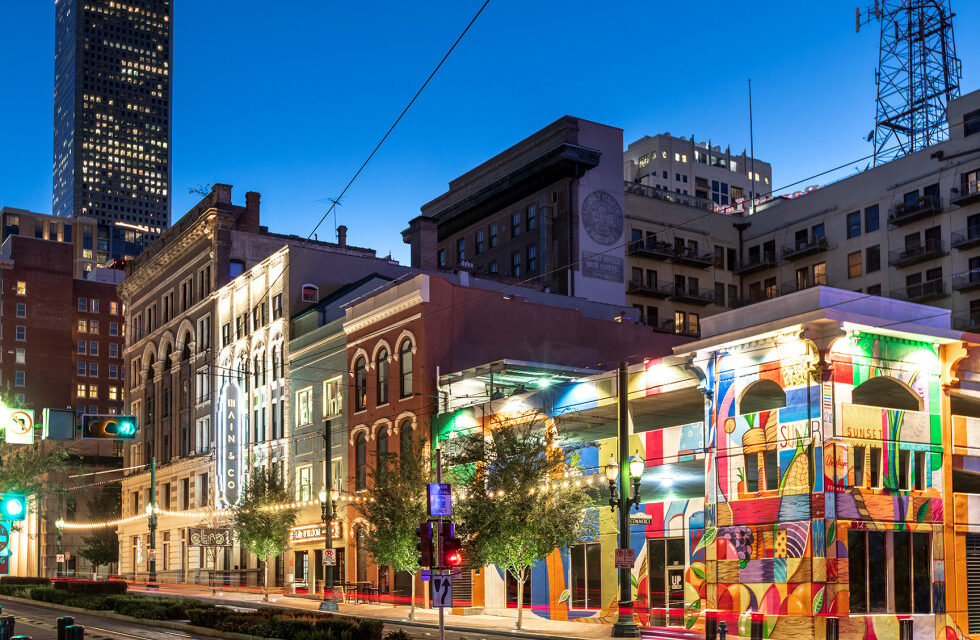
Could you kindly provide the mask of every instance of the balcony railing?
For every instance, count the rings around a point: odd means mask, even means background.
[[[701,253],[690,247],[680,247],[675,247],[673,262],[705,268],[710,267],[714,262],[713,254],[709,253]]]
[[[950,199],[950,203],[961,206],[975,202],[980,201],[980,181],[974,180],[961,183],[959,187],[955,187],[951,190]]]
[[[712,201],[694,196],[676,193],[646,185],[625,181],[625,192],[634,194],[704,210],[713,210],[714,208]]]
[[[975,227],[951,233],[951,244],[953,248],[963,250],[972,248],[980,244],[980,227]]]
[[[945,280],[941,279],[936,279],[913,285],[908,285],[902,288],[894,290],[889,293],[891,298],[912,302],[924,302],[945,297],[949,295]]]
[[[965,291],[980,288],[980,269],[976,269],[953,275],[952,286],[954,290],[961,291]]]
[[[699,328],[693,328],[686,324],[680,327],[676,326],[675,322],[672,318],[671,320],[659,320],[651,322],[646,322],[647,325],[658,331],[693,337],[699,337],[700,333]]]
[[[900,203],[895,205],[891,210],[889,214],[889,223],[894,226],[898,226],[938,213],[942,211],[942,205],[941,198],[937,195],[930,194],[920,196],[915,203]]]
[[[968,311],[953,315],[951,320],[952,328],[956,330],[963,331],[980,332],[980,313]]]
[[[735,273],[739,275],[746,275],[766,269],[775,267],[779,264],[774,252],[763,252],[760,256],[750,257],[744,261],[740,261],[736,264]]]
[[[675,301],[701,305],[706,305],[714,302],[714,292],[711,290],[697,287],[681,286],[675,284],[671,299]]]
[[[943,256],[948,254],[942,241],[931,239],[922,244],[908,246],[903,249],[896,250],[889,252],[889,264],[893,266],[907,266]]]
[[[779,291],[772,289],[768,291],[764,290],[759,292],[750,292],[743,295],[737,300],[736,307],[742,307],[776,298],[780,295]]]
[[[668,282],[655,282],[639,280],[631,280],[627,289],[628,294],[659,298],[663,299],[669,296],[673,293],[673,284]]]
[[[829,244],[826,238],[815,238],[802,243],[798,243],[783,248],[781,257],[785,260],[793,260],[829,249]]]
[[[674,255],[674,246],[668,243],[656,240],[653,238],[648,238],[644,240],[635,240],[630,243],[629,248],[629,254],[640,257],[644,257],[658,260],[669,261]]]

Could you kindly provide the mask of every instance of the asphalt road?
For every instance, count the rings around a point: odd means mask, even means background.
[[[62,614],[55,608],[10,601],[0,597],[0,606],[2,606],[2,615],[13,615],[15,619],[15,634],[29,636],[34,640],[57,640],[56,621],[59,615],[72,615],[75,619],[75,623],[85,626],[85,640],[185,640],[210,638],[202,635],[109,619],[91,615],[78,613]]]

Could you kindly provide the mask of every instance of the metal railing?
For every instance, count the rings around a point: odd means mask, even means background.
[[[891,208],[889,216],[889,223],[896,225],[903,224],[928,215],[942,211],[942,201],[940,196],[934,194],[920,195],[914,203],[899,203]]]
[[[902,249],[894,250],[889,252],[889,264],[896,266],[908,265],[946,255],[945,242],[935,239],[928,239],[922,244],[918,244],[907,246]]]

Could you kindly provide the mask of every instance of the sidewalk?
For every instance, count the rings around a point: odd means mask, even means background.
[[[588,640],[611,637],[611,626],[597,623],[554,621],[543,619],[526,610],[523,617],[524,629],[516,631],[516,617],[489,615],[445,615],[445,625],[448,630],[519,637]],[[319,599],[311,596],[272,594],[268,603],[262,602],[262,594],[249,591],[224,591],[218,588],[218,595],[212,595],[209,587],[202,585],[163,584],[158,588],[147,589],[143,583],[130,583],[130,592],[186,597],[228,605],[248,607],[268,606],[315,611],[319,609]],[[351,604],[339,603],[337,612],[342,615],[377,618],[394,625],[438,627],[438,610],[416,608],[414,620],[408,620],[409,607],[389,604]]]

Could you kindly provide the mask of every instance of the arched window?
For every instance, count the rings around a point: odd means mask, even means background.
[[[399,431],[399,456],[406,458],[411,455],[412,449],[412,425],[410,420],[406,419],[401,423]]]
[[[266,352],[264,346],[259,353],[260,382],[264,386],[267,382],[267,373]]]
[[[887,376],[878,376],[869,379],[852,390],[852,403],[893,409],[917,411],[921,410],[922,405],[920,397],[900,381]]]
[[[271,352],[272,376],[272,380],[275,381],[279,379],[279,345],[273,345]]]
[[[406,398],[413,395],[413,342],[409,339],[405,339],[401,344],[399,352],[400,398]]]
[[[367,582],[367,532],[365,526],[361,526],[357,528],[356,539],[356,574],[358,582]]]
[[[388,431],[387,427],[382,427],[377,434],[377,446],[378,462],[380,466],[387,463],[386,459],[389,452],[388,437]]]
[[[253,357],[253,386],[258,387],[260,383],[260,378],[261,362],[260,357],[257,352]]]
[[[360,356],[355,362],[354,370],[355,386],[355,410],[358,411],[366,409],[366,402],[367,368],[366,359]]]
[[[168,344],[165,355],[163,361],[163,371],[171,371],[171,356],[173,351],[172,346]]]
[[[380,405],[387,403],[389,398],[389,372],[388,353],[386,348],[382,348],[378,351],[376,364],[377,368],[377,404]]]
[[[781,386],[772,380],[758,380],[750,384],[743,392],[739,402],[738,414],[749,414],[772,409],[786,407],[786,395]]]
[[[302,288],[302,298],[303,302],[314,302],[314,303],[318,301],[318,289],[315,285],[309,284],[304,284]]]
[[[247,392],[249,389],[249,377],[248,373],[249,361],[246,354],[242,353],[238,361],[238,382],[242,389]]]
[[[367,447],[365,434],[362,432],[357,435],[355,442],[355,490],[362,490],[366,488],[367,472]]]

